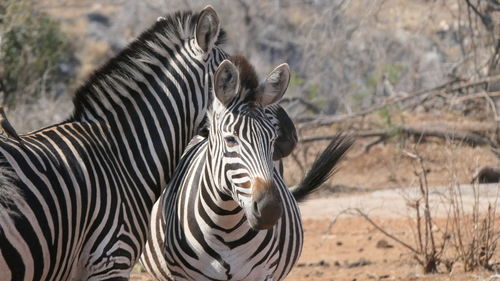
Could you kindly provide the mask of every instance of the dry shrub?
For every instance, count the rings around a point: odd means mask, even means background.
[[[376,223],[365,213],[358,209],[357,213],[385,235],[401,245],[410,251],[415,259],[421,266],[424,273],[437,273],[440,264],[445,264],[444,255],[448,245],[449,238],[446,234],[442,239],[437,239],[433,230],[434,220],[431,205],[429,198],[429,187],[427,177],[428,170],[425,166],[423,158],[417,153],[411,153],[405,151],[405,155],[415,160],[414,172],[418,180],[418,197],[415,199],[407,199],[407,205],[415,212],[411,216],[413,220],[412,230],[416,233],[413,245],[411,245],[396,236],[391,234],[382,227]]]
[[[418,193],[415,199],[406,198],[407,204],[410,208],[411,228],[415,235],[413,243],[409,243],[392,234],[375,222],[362,210],[356,209],[356,213],[367,220],[374,227],[385,235],[410,251],[415,259],[421,266],[424,273],[437,273],[443,264],[449,273],[457,262],[463,264],[464,271],[469,272],[480,268],[495,271],[493,261],[497,248],[497,244],[500,238],[500,232],[497,226],[499,219],[496,212],[496,208],[500,194],[500,184],[495,188],[491,185],[482,185],[474,184],[470,187],[474,200],[471,204],[466,201],[464,191],[469,192],[454,181],[452,172],[451,184],[441,203],[430,199],[430,191],[427,178],[428,170],[424,160],[416,150],[412,152],[404,151],[404,154],[414,160],[414,172],[418,182]],[[438,231],[435,221],[439,207],[446,207],[447,213],[442,230]],[[485,195],[494,198],[494,202],[489,202],[486,207],[480,197]]]
[[[75,72],[76,62],[72,53],[72,47],[68,38],[61,30],[58,22],[42,12],[38,11],[33,1],[27,0],[7,0],[0,3],[0,102],[11,107],[19,103],[34,102],[43,94],[49,94],[56,96],[64,94],[68,84]]]
[[[472,271],[481,267],[490,270],[494,270],[492,260],[497,248],[497,243],[500,238],[500,233],[496,225],[497,221],[496,213],[497,199],[493,204],[489,202],[487,206],[481,206],[479,199],[481,189],[490,188],[494,188],[491,186],[480,186],[476,183],[471,186],[474,196],[474,202],[471,214],[467,214],[461,190],[459,185],[454,185],[450,190],[451,213],[448,219],[450,223],[451,229],[452,244],[455,251],[455,260],[460,261],[463,265],[465,271]],[[496,198],[498,199],[500,188],[497,187],[497,191]]]
[[[26,103],[18,104],[15,109],[6,112],[9,120],[18,133],[22,134],[31,131],[47,126],[61,122],[68,118],[73,109],[73,105],[69,96],[65,96],[58,98],[54,98],[48,95],[42,95],[37,101],[36,103]]]

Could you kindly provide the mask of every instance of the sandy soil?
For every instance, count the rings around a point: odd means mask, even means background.
[[[351,208],[360,208],[371,216],[375,222],[410,245],[414,245],[414,235],[409,217],[413,213],[407,207],[407,195],[412,193],[415,189],[392,189],[378,191],[346,194],[332,197],[312,199],[302,204],[301,209],[305,230],[305,241],[302,255],[298,263],[286,280],[292,281],[305,280],[333,280],[337,281],[386,280],[497,280],[492,277],[494,273],[487,271],[479,271],[465,274],[459,262],[455,265],[451,273],[447,273],[444,266],[439,267],[441,271],[446,273],[424,275],[419,265],[408,250],[385,236],[362,218],[351,213],[342,213],[342,211]],[[488,203],[496,204],[497,193],[500,187],[496,185],[483,185],[477,189],[481,196],[475,197],[472,186],[464,186],[459,189],[462,194],[463,209],[466,214],[471,214],[473,203],[477,197],[479,206],[486,207]],[[447,200],[442,199],[447,188],[435,188],[433,193],[430,197],[431,204],[436,207],[437,216],[434,221],[435,237],[442,237],[445,230]],[[133,274],[132,280],[139,281],[153,280],[145,273],[138,272]],[[494,260],[500,263],[500,256],[497,252]]]
[[[485,280],[494,273],[484,271],[465,273],[461,270],[459,265],[450,273],[424,275],[420,267],[408,250],[388,239],[363,219],[354,217],[338,219],[332,229],[328,231],[331,221],[326,219],[320,220],[306,219],[304,223],[306,230],[306,235],[303,253],[297,265],[286,280],[292,281],[305,280],[346,281],[377,280]],[[407,219],[391,219],[380,222],[384,228],[406,241],[412,241],[412,234],[409,230]],[[445,272],[444,268],[440,269]]]

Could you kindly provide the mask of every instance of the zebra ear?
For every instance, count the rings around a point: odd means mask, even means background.
[[[290,79],[290,70],[288,64],[284,63],[275,68],[267,77],[261,86],[256,98],[256,102],[263,106],[267,106],[275,103],[279,101],[285,93],[289,83]]]
[[[195,35],[196,41],[203,51],[207,52],[212,49],[218,37],[220,29],[220,23],[219,18],[212,6],[208,5],[201,11],[198,20],[196,28]]]
[[[215,94],[218,100],[224,105],[228,105],[236,95],[238,90],[239,82],[239,76],[238,71],[234,64],[228,60],[224,60],[219,66],[216,71],[214,77],[214,86]]]

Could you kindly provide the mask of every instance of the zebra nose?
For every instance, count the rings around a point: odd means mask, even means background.
[[[273,181],[266,181],[260,178],[255,178],[252,188],[253,192],[252,201],[253,201],[252,208],[252,214],[253,218],[248,218],[252,228],[261,230],[264,229],[269,229],[275,225],[283,213],[283,206],[277,189]]]

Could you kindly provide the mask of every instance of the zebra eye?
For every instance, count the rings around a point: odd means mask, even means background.
[[[235,137],[230,135],[224,138],[225,141],[227,146],[229,147],[233,147],[237,145],[238,145],[238,143]]]

